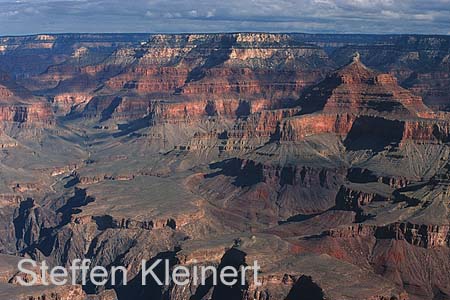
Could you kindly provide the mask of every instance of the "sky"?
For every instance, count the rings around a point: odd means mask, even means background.
[[[152,33],[205,32],[266,31],[275,32],[338,33],[409,33],[432,34],[450,34],[450,0],[277,0],[172,0],[168,1],[156,0],[0,0],[0,35],[16,35],[42,33],[85,32],[143,32]]]

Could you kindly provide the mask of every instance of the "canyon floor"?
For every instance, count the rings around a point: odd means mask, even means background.
[[[227,34],[146,35],[142,34],[73,34],[0,37],[0,299],[120,300],[161,299],[171,300],[320,300],[324,299],[385,300],[450,300],[450,145],[450,37],[399,35],[389,36],[237,33]],[[205,285],[176,286],[140,285],[140,261],[160,258],[171,259],[170,267],[212,265],[220,267],[251,265],[256,259],[261,266],[260,286],[249,283],[232,287]],[[68,266],[76,259],[87,258],[100,267],[126,266],[132,280],[126,285],[98,287],[93,284],[57,287],[49,286],[20,287],[17,278],[27,278],[16,267],[21,256],[48,263],[52,266]]]

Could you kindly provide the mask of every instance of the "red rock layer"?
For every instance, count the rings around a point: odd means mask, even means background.
[[[422,117],[433,117],[432,111],[424,105],[421,98],[402,88],[398,85],[397,81],[392,75],[386,74],[380,74],[368,68],[360,62],[359,55],[350,63],[331,75],[304,95],[301,101],[305,111],[309,113],[319,111],[326,113],[347,113],[387,115],[401,117],[409,116]]]
[[[97,117],[108,114],[108,118],[119,119],[135,119],[150,116],[153,122],[164,123],[188,122],[197,120],[205,117],[220,116],[232,118],[243,115],[247,115],[260,112],[270,107],[269,101],[264,99],[255,99],[252,101],[222,98],[223,99],[206,100],[187,98],[183,97],[178,100],[170,101],[160,100],[152,100],[142,97],[130,97],[126,96],[122,97],[108,96],[106,97],[94,97],[86,106],[83,112],[84,117]]]
[[[417,120],[409,120],[405,122],[405,130],[403,136],[403,140],[428,141],[433,141],[448,142],[450,139],[450,122],[444,121]]]
[[[119,49],[100,64],[81,67],[79,72],[105,85],[103,91],[108,94],[127,94],[138,102],[140,97],[152,99],[177,99],[179,95],[192,99],[206,101],[222,101],[226,99],[232,100],[228,106],[232,106],[241,101],[265,101],[265,108],[276,108],[283,107],[285,103],[297,99],[304,88],[320,79],[331,63],[321,48],[296,42],[288,35],[256,34],[219,34],[217,35],[156,35],[140,47],[136,48]],[[55,80],[70,81],[74,74],[69,66],[67,71],[61,70],[61,75],[55,74]],[[319,61],[321,68],[315,67]]]
[[[344,238],[367,237],[374,236],[380,239],[406,240],[409,244],[423,248],[435,248],[449,245],[450,238],[448,225],[433,225],[406,223],[399,222],[382,226],[359,224],[344,226],[326,231],[324,235],[336,238]]]
[[[423,104],[421,98],[400,87],[395,78],[388,74],[380,74],[373,71],[362,64],[357,56],[353,61],[308,90],[301,99],[300,103],[302,107],[301,115],[285,119],[281,125],[281,141],[297,141],[313,135],[328,133],[333,133],[343,137],[356,136],[377,137],[381,138],[389,136],[399,144],[408,140],[435,142],[448,142],[450,135],[450,123],[447,116],[433,112]]]
[[[53,113],[50,104],[41,99],[32,96],[30,92],[12,81],[6,74],[0,72],[0,121],[24,123],[35,123],[52,124],[54,120]]]
[[[350,114],[310,114],[286,119],[281,126],[281,140],[286,141],[298,141],[313,135],[328,133],[333,133],[345,137],[349,134],[352,129],[358,131],[360,135],[364,133],[370,136],[378,135],[381,136],[391,134],[393,129],[390,124],[396,123],[400,133],[400,142],[405,142],[409,140],[429,142],[446,142],[450,140],[450,122],[440,120],[418,119],[398,121],[377,117],[367,117]]]
[[[265,110],[261,110],[259,113],[251,115],[246,121],[239,122],[235,125],[233,129],[227,132],[227,137],[230,139],[237,139],[257,137],[270,137],[276,134],[279,129],[279,125],[285,118],[292,117],[300,111],[295,108],[292,109]]]
[[[32,104],[16,104],[10,105],[0,104],[0,121],[12,122],[25,123],[29,124],[32,123],[39,123],[51,125],[54,121],[51,106],[47,103],[40,102]]]
[[[80,108],[80,106],[83,106],[89,102],[92,98],[91,94],[79,92],[81,93],[77,93],[73,92],[75,93],[63,93],[58,95],[54,97],[53,101],[53,105],[58,113],[66,114],[70,113],[73,108]]]
[[[357,116],[349,114],[337,115],[339,114],[313,114],[309,115],[300,116],[288,119],[281,125],[281,141],[296,141],[304,139],[306,137],[319,134],[330,133],[334,133],[343,136],[347,135],[351,129],[354,121],[356,120]]]

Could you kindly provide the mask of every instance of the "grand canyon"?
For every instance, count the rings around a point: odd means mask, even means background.
[[[219,33],[215,34],[55,34],[0,37],[0,298],[7,300],[134,300],[149,299],[182,300],[340,300],[450,300],[450,37],[434,35],[339,35],[327,34]],[[170,258],[171,266],[215,265],[219,267],[248,265],[257,260],[261,266],[261,285],[212,286],[140,285],[140,261]],[[90,258],[98,267],[126,266],[132,278],[127,285],[80,285],[23,287],[16,282],[25,276],[16,267],[22,256],[54,266],[68,266],[76,259]]]

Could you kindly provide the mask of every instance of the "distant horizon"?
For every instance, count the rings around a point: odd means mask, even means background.
[[[345,36],[349,35],[358,36],[429,36],[435,36],[450,37],[450,33],[446,34],[422,33],[413,33],[415,32],[407,33],[359,33],[351,32],[347,33],[329,32],[313,32],[291,31],[215,31],[207,32],[209,31],[199,32],[105,32],[96,32],[38,32],[34,33],[12,34],[0,34],[0,38],[17,37],[30,37],[42,35],[82,35],[188,35],[197,34],[201,35],[214,34],[232,34],[247,33],[264,34],[262,33],[271,34],[298,34],[323,36],[328,35],[333,35],[335,36],[340,35]]]

